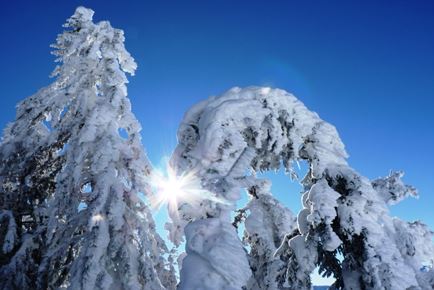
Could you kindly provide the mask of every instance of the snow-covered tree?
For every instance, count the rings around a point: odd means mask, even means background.
[[[35,289],[39,264],[43,254],[42,251],[45,241],[46,230],[44,226],[47,215],[47,199],[53,196],[56,182],[55,178],[62,166],[64,158],[59,152],[69,135],[68,131],[53,131],[50,124],[51,116],[59,117],[60,111],[55,104],[58,82],[39,91],[34,95],[26,99],[18,104],[16,120],[6,127],[0,146],[0,221],[1,225],[0,236],[1,249],[0,254],[0,289]],[[51,124],[55,125],[56,119],[53,119]]]
[[[273,197],[270,191],[271,183],[267,180],[254,180],[253,184],[248,189],[250,200],[246,206],[240,212],[247,212],[245,221],[244,242],[248,245],[249,251],[249,262],[252,272],[252,276],[247,285],[247,289],[257,290],[264,289],[275,290],[284,289],[286,267],[288,258],[283,255],[275,255],[276,251],[280,246],[286,235],[298,233],[296,219],[290,210],[282,205],[277,199]]]
[[[390,205],[394,205],[398,203],[409,196],[413,197],[417,197],[418,195],[417,189],[412,186],[404,184],[402,180],[404,173],[401,171],[394,171],[389,174],[389,176],[383,178],[379,178],[372,181],[372,185],[377,192],[381,195],[386,203]]]
[[[277,89],[251,87],[246,89],[234,88],[219,97],[213,97],[200,103],[187,112],[178,132],[179,143],[170,162],[174,170],[187,176],[197,176],[206,198],[194,197],[195,203],[180,200],[177,211],[170,211],[172,222],[166,225],[176,246],[186,237],[186,254],[182,261],[179,290],[310,289],[310,273],[318,266],[324,275],[336,277],[335,289],[433,289],[434,283],[432,232],[421,222],[406,222],[390,216],[387,207],[417,193],[414,188],[403,183],[399,172],[371,181],[351,168],[346,161],[347,155],[335,128],[310,111],[292,95]],[[6,128],[0,147],[0,289],[174,289],[176,282],[170,256],[164,242],[156,232],[151,213],[144,200],[152,191],[148,184],[152,169],[141,144],[140,125],[132,113],[126,87],[126,73],[133,75],[137,65],[125,48],[123,33],[105,21],[93,23],[93,10],[79,7],[65,25],[66,31],[58,36],[54,52],[60,64],[53,73],[57,80],[18,105],[17,119]],[[291,212],[271,195],[268,181],[257,179],[255,173],[259,171],[276,170],[283,166],[289,175],[293,175],[292,164],[305,159],[311,167],[303,181],[302,209],[295,220]],[[233,221],[232,217],[243,189],[249,193],[250,200]],[[244,222],[244,242],[239,239],[235,227]]]
[[[1,224],[0,241],[2,248],[0,256],[0,288],[5,289],[17,288],[28,289],[35,288],[39,263],[42,257],[41,251],[45,241],[45,226],[47,213],[46,209],[47,199],[53,195],[55,188],[55,177],[61,168],[63,161],[63,157],[57,153],[61,148],[66,136],[65,134],[60,134],[58,139],[50,139],[50,130],[45,124],[48,115],[52,111],[49,104],[50,94],[49,89],[43,89],[33,96],[20,103],[18,107],[16,121],[12,123],[6,128],[0,147],[0,220]]]
[[[1,270],[1,281],[12,280],[5,276],[11,272],[15,277],[8,288],[20,287],[20,279],[32,278],[30,286],[21,286],[26,289],[173,289],[176,283],[172,269],[165,257],[167,250],[163,241],[156,231],[150,211],[143,199],[150,191],[145,177],[150,175],[151,167],[141,144],[140,132],[141,128],[131,111],[131,104],[127,97],[126,73],[134,74],[136,63],[125,49],[123,31],[114,28],[106,21],[92,23],[93,11],[80,6],[65,25],[66,31],[58,36],[54,53],[61,64],[54,70],[55,82],[28,99],[19,106],[17,119],[6,132],[2,147],[5,157],[10,151],[23,158],[10,162],[17,164],[16,179],[3,174],[15,188],[3,190],[12,204],[34,199],[33,205],[43,204],[43,221],[36,222],[38,229],[31,238],[19,243],[39,249],[37,257],[15,245],[14,253]],[[1,221],[8,224],[8,230],[2,243],[7,252],[15,244],[14,239],[16,225],[15,208],[7,207],[1,212]],[[27,269],[20,266],[26,256],[37,260]],[[23,149],[16,149],[19,143],[24,143]],[[36,240],[43,240],[41,244],[34,246]],[[40,173],[32,167],[41,167]],[[18,209],[17,214],[22,216],[22,210]],[[34,155],[41,150],[41,157]],[[37,159],[34,163],[30,157]]]
[[[285,275],[286,284],[277,284],[290,289],[310,289],[310,275],[317,265],[324,275],[334,275],[336,279],[335,287],[349,289],[429,289],[418,278],[419,270],[408,264],[400,249],[401,245],[397,240],[394,219],[388,214],[387,201],[377,188],[384,187],[381,182],[373,184],[350,167],[346,162],[347,154],[335,128],[310,111],[292,95],[278,89],[253,87],[244,89],[235,88],[218,97],[213,97],[198,104],[188,111],[181,124],[178,134],[179,143],[172,159],[173,166],[180,172],[193,171],[202,178],[202,186],[225,199],[227,203],[203,202],[199,209],[181,203],[178,215],[172,215],[172,222],[168,227],[172,232],[171,237],[177,242],[185,229],[187,255],[184,259],[181,274],[181,289],[240,289],[247,285],[251,271],[248,267],[246,253],[241,250],[241,243],[230,227],[230,216],[240,195],[240,189],[248,187],[249,172],[280,169],[281,165],[291,174],[293,161],[306,160],[311,168],[302,182],[305,192],[302,198],[303,208],[298,215],[298,232],[287,233],[275,255],[288,263]],[[255,228],[255,218],[251,216],[249,228]],[[254,276],[259,277],[268,275],[255,272]],[[406,192],[411,193],[411,188],[405,188]],[[272,236],[262,239],[272,240]]]
[[[434,244],[432,243],[433,233],[426,225],[419,221],[407,222],[395,217],[392,221],[391,228],[395,231],[393,235],[403,258],[406,264],[412,267],[416,275],[416,278],[422,289],[427,289],[434,288]],[[373,180],[372,184],[375,189],[389,205],[394,205],[401,201],[407,197],[418,197],[416,189],[412,186],[404,184],[402,180],[404,173],[400,171],[396,172],[392,172],[386,177]]]

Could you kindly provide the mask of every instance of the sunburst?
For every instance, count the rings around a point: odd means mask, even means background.
[[[178,175],[175,169],[168,164],[167,163],[165,171],[161,170],[154,170],[149,178],[149,182],[155,193],[150,198],[151,205],[154,209],[158,209],[167,204],[170,212],[177,212],[180,204],[186,203],[193,207],[198,207],[202,201],[207,200],[219,203],[226,203],[224,199],[219,198],[214,194],[202,187],[201,180],[194,171],[184,172]]]

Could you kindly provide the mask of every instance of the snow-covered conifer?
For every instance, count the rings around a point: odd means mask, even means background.
[[[407,197],[411,196],[416,198],[418,194],[417,189],[412,186],[404,184],[402,180],[404,173],[401,171],[395,171],[390,173],[387,177],[383,178],[379,178],[372,181],[372,185],[377,192],[382,196],[387,204],[393,205],[398,203]]]
[[[285,276],[287,289],[310,289],[310,275],[317,265],[324,275],[334,275],[336,279],[335,287],[349,289],[390,289],[425,288],[425,284],[419,281],[415,268],[407,264],[395,235],[394,219],[389,215],[387,204],[389,200],[379,188],[394,187],[392,180],[372,183],[349,166],[346,160],[347,154],[335,128],[310,111],[292,95],[278,89],[252,87],[244,89],[235,88],[218,97],[213,97],[194,106],[185,116],[178,133],[179,143],[172,160],[178,171],[195,171],[202,179],[202,185],[228,202],[222,204],[204,201],[199,209],[183,204],[179,206],[179,215],[173,215],[171,224],[172,236],[176,240],[184,228],[187,242],[187,254],[183,261],[183,270],[181,274],[181,289],[215,289],[210,286],[200,287],[195,282],[208,280],[224,289],[240,289],[247,284],[246,254],[238,249],[240,243],[229,230],[230,214],[239,198],[240,188],[245,188],[249,177],[247,171],[251,172],[278,169],[282,165],[291,173],[293,161],[306,160],[310,166],[309,172],[302,182],[305,192],[302,198],[303,208],[297,216],[298,234],[287,233],[275,255],[288,262]],[[412,188],[396,186],[396,196],[413,192]],[[235,275],[239,275],[236,283],[229,286]],[[216,238],[226,234],[231,236],[229,244],[229,238]],[[195,281],[190,273],[195,273]]]
[[[419,221],[407,222],[396,217],[392,219],[390,228],[394,229],[393,236],[404,260],[407,265],[413,268],[416,278],[422,289],[429,289],[434,286],[434,244],[432,243],[433,233],[426,225]],[[386,177],[373,180],[372,185],[389,205],[395,205],[407,197],[418,197],[416,188],[410,185],[406,185],[402,180],[404,173],[400,171],[396,172],[392,172]]]
[[[62,166],[65,157],[59,153],[69,135],[67,131],[56,131],[50,126],[55,124],[61,113],[60,109],[55,102],[56,96],[60,92],[57,81],[52,85],[42,89],[32,96],[19,103],[17,107],[16,120],[6,127],[0,146],[0,221],[1,225],[0,238],[0,289],[7,289],[17,288],[22,289],[35,289],[39,264],[43,256],[42,249],[46,240],[46,230],[45,226],[47,215],[47,200],[53,195],[56,183],[55,178]]]
[[[67,95],[68,118],[64,118],[61,126],[70,132],[65,153],[65,165],[57,180],[57,186],[54,198],[50,203],[50,218],[48,224],[48,248],[40,269],[44,273],[48,273],[48,287],[65,287],[71,289],[161,289],[175,285],[164,258],[165,245],[157,233],[149,210],[140,197],[140,192],[148,193],[145,177],[150,173],[151,168],[142,148],[140,133],[141,128],[131,111],[131,104],[127,97],[125,73],[134,74],[136,67],[134,60],[125,49],[123,31],[112,28],[106,20],[96,24],[92,22],[93,11],[80,6],[65,26],[70,29],[58,36],[55,54],[62,63],[55,72]]]
[[[282,242],[286,235],[297,233],[296,219],[290,210],[282,205],[270,192],[270,182],[267,180],[255,180],[254,184],[248,189],[250,196],[250,200],[243,210],[249,212],[246,216],[245,222],[244,241],[248,246],[249,250],[249,261],[252,272],[252,276],[247,286],[247,289],[257,290],[264,289],[275,290],[284,289],[287,264],[287,257],[280,255],[275,255]]]
[[[42,173],[34,170],[25,179],[28,189],[25,199],[37,199],[44,204],[44,220],[38,224],[40,236],[20,242],[31,248],[38,238],[42,238],[44,244],[38,245],[37,268],[28,269],[20,266],[25,255],[35,258],[19,248],[6,266],[2,267],[2,282],[8,272],[3,270],[15,268],[17,276],[23,274],[33,278],[31,286],[24,289],[174,289],[176,283],[173,272],[165,257],[167,252],[164,242],[156,232],[151,214],[141,195],[149,192],[146,176],[150,175],[151,167],[141,144],[140,132],[141,128],[131,111],[131,104],[127,97],[126,73],[134,74],[136,63],[125,49],[123,31],[114,28],[106,21],[92,23],[93,11],[80,6],[65,25],[66,31],[58,36],[54,52],[60,65],[54,70],[55,82],[28,99],[20,106],[17,121],[7,130],[2,150],[14,152],[15,141],[22,137],[25,147],[17,154],[22,157],[24,166],[40,147],[42,156],[36,165],[43,166]],[[4,247],[8,252],[14,242],[14,224],[10,222],[14,212],[6,208],[2,213],[2,221],[9,222]],[[17,173],[25,172],[19,162]],[[46,175],[48,180],[43,184],[40,178]],[[40,192],[44,193],[42,200],[37,196]],[[23,187],[22,183],[16,183],[16,187]],[[12,288],[20,284],[13,281]],[[37,180],[32,179],[32,174],[38,176]],[[25,135],[28,131],[31,141]]]

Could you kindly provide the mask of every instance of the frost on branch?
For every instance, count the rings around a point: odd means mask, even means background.
[[[401,171],[397,171],[395,172],[391,172],[390,175],[384,178],[380,178],[372,181],[372,185],[377,192],[382,196],[387,204],[392,205],[396,204],[407,197],[411,196],[414,197],[418,197],[417,189],[410,185],[405,185],[401,179],[405,174]]]
[[[126,87],[126,73],[133,74],[136,68],[134,60],[125,49],[123,31],[114,28],[106,21],[92,23],[93,11],[80,6],[64,26],[68,29],[57,37],[54,54],[60,64],[54,71],[55,82],[24,101],[18,107],[16,121],[7,127],[1,147],[1,156],[12,156],[2,160],[0,171],[3,183],[2,192],[2,210],[10,210],[9,219],[2,218],[1,223],[7,223],[10,229],[2,240],[2,248],[9,250],[8,256],[3,256],[0,271],[1,288],[8,289],[16,287],[26,289],[173,289],[176,283],[168,261],[164,257],[167,252],[164,242],[158,235],[149,209],[139,194],[149,192],[145,177],[150,174],[151,167],[141,144],[140,133],[141,127],[132,113]],[[12,252],[11,247],[13,228],[10,216],[15,219],[18,231]]]
[[[294,234],[298,232],[296,224],[296,220],[291,211],[283,206],[278,200],[274,198],[270,192],[270,182],[267,180],[255,180],[252,185],[248,190],[251,197],[249,202],[244,210],[249,212],[246,218],[245,223],[244,242],[250,247],[249,256],[249,261],[252,272],[252,276],[247,285],[247,289],[265,289],[274,290],[283,289],[285,282],[287,258],[282,255],[274,255],[280,246],[282,241],[288,233]]]
[[[216,289],[211,287],[199,287],[196,280],[204,281],[212,275],[212,281],[222,289],[241,289],[254,277],[267,277],[267,267],[250,269],[246,261],[259,259],[255,252],[250,257],[234,245],[241,244],[230,229],[230,213],[235,210],[235,203],[240,197],[240,190],[252,186],[251,181],[256,171],[275,170],[282,166],[291,173],[293,163],[299,160],[307,160],[311,168],[303,180],[304,192],[302,199],[303,208],[297,216],[298,232],[288,232],[274,256],[286,262],[285,283],[274,281],[274,287],[285,287],[289,289],[310,289],[310,273],[318,266],[323,275],[336,277],[335,287],[343,289],[397,289],[416,288],[429,289],[419,278],[423,261],[417,258],[413,264],[408,264],[396,236],[397,229],[394,220],[389,214],[383,189],[393,184],[392,180],[386,181],[387,185],[377,186],[350,167],[346,162],[347,154],[335,128],[318,117],[293,96],[283,90],[257,87],[244,88],[234,88],[219,97],[213,97],[196,105],[187,112],[178,131],[179,143],[171,160],[178,172],[193,170],[202,178],[202,186],[226,200],[226,204],[218,204],[211,201],[203,202],[200,208],[193,208],[187,204],[180,205],[178,214],[172,214],[172,222],[168,226],[175,243],[179,242],[184,228],[187,242],[187,254],[183,261],[183,270],[181,274],[181,289]],[[233,285],[233,264],[243,273]],[[255,217],[251,215],[249,228],[253,228]],[[271,241],[273,236],[269,233],[262,239]],[[196,273],[195,278],[187,273]],[[291,225],[292,220],[288,220],[286,224]],[[402,224],[397,228],[404,230]]]
[[[4,132],[0,146],[0,205],[1,219],[0,244],[3,251],[0,251],[0,289],[7,289],[17,288],[24,289],[37,289],[38,269],[45,241],[47,210],[47,201],[54,193],[56,181],[55,177],[61,168],[64,157],[58,153],[61,149],[68,135],[67,131],[52,131],[50,124],[56,121],[49,118],[58,110],[53,103],[56,93],[56,83],[51,86],[45,88],[18,104],[17,109],[16,120],[8,125]]]

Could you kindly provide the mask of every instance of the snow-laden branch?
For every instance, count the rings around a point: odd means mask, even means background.
[[[376,179],[372,181],[372,185],[377,192],[382,196],[386,203],[393,205],[398,203],[409,196],[418,198],[418,192],[416,188],[410,185],[403,184],[402,178],[405,174],[401,171],[392,171],[387,177],[381,178]]]
[[[58,36],[54,47],[59,65],[52,74],[57,78],[52,84],[20,103],[17,110],[17,120],[9,126],[5,133],[0,151],[3,156],[11,155],[15,157],[2,160],[0,171],[3,182],[2,199],[6,200],[5,206],[11,205],[14,217],[23,224],[27,224],[25,234],[21,233],[12,255],[0,268],[0,286],[29,289],[173,289],[176,283],[173,270],[165,256],[168,252],[163,240],[156,232],[151,212],[140,196],[141,192],[147,195],[149,190],[145,177],[150,174],[151,166],[144,152],[140,135],[141,126],[131,111],[131,105],[127,95],[127,73],[133,75],[136,68],[134,60],[125,48],[123,31],[112,27],[108,21],[92,22],[93,11],[80,6],[63,27],[67,29]],[[28,202],[29,207],[19,206],[23,202]],[[26,244],[34,246],[23,249]]]
[[[220,96],[208,99],[191,108],[184,117],[178,132],[179,143],[171,161],[178,172],[193,170],[202,178],[202,186],[228,201],[224,204],[217,204],[211,201],[202,203],[200,209],[181,204],[178,214],[172,214],[172,223],[168,225],[175,243],[179,243],[184,227],[187,241],[187,255],[184,259],[181,275],[181,289],[216,289],[209,286],[198,286],[206,281],[211,281],[222,289],[240,289],[247,284],[250,274],[246,253],[236,248],[237,242],[241,246],[231,226],[230,214],[234,209],[242,188],[248,188],[249,172],[279,169],[282,163],[286,170],[291,171],[291,165],[299,159],[307,160],[311,168],[303,181],[305,192],[303,196],[303,208],[297,218],[299,235],[289,233],[277,253],[288,263],[284,277],[287,289],[308,289],[310,285],[310,274],[317,265],[327,276],[332,274],[337,278],[335,286],[356,289],[393,289],[413,287],[428,287],[418,277],[419,268],[407,264],[396,239],[394,219],[390,217],[384,197],[380,189],[350,167],[346,162],[347,154],[335,128],[310,111],[292,95],[282,90],[257,87],[244,88],[234,88]],[[234,264],[241,274],[234,283]],[[345,257],[339,261],[338,252]]]

